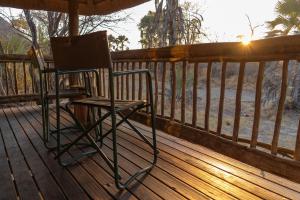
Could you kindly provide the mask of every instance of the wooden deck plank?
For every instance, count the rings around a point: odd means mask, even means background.
[[[183,181],[202,192],[207,192],[205,194],[215,199],[222,196],[222,199],[230,199],[242,197],[240,198],[245,199],[260,199],[255,196],[237,187],[235,187],[226,182],[221,180],[214,176],[204,173],[200,170],[193,170],[191,165],[190,166],[185,163],[181,163],[174,159],[176,158],[171,158],[168,160],[164,159],[164,155],[161,151],[157,164],[157,167],[167,170],[170,174]],[[118,139],[120,145],[128,150],[124,155],[128,155],[130,151],[142,156],[144,159],[150,160],[152,155],[148,152],[143,149],[148,147],[144,146],[136,140],[130,141],[126,140],[120,136]],[[134,146],[132,145],[137,144]]]
[[[7,151],[9,162],[10,160],[12,170],[12,174],[17,186],[17,190],[20,198],[23,199],[32,199],[32,200],[36,199],[40,199],[39,194],[39,190],[33,179],[32,175],[31,177],[30,169],[27,165],[25,158],[20,149],[12,131],[7,121],[3,110],[0,110],[0,126],[3,131],[2,131],[4,143],[5,146]]]
[[[125,197],[129,195],[125,193],[123,194],[118,190],[116,189],[114,185],[114,181],[112,177],[112,174],[110,169],[106,168],[106,172],[110,173],[111,177],[110,178],[102,179],[104,177],[99,177],[100,174],[103,175],[103,170],[97,165],[95,165],[97,159],[97,163],[101,163],[103,164],[103,161],[98,156],[89,161],[90,164],[93,164],[94,168],[92,168],[84,162],[83,164],[89,173],[93,175],[97,180],[101,182],[104,187],[114,191],[113,195],[114,197],[118,197],[118,199],[127,199],[129,198]],[[139,187],[137,188],[128,188],[130,192],[137,196],[138,197],[145,199],[146,197],[150,199],[162,199],[143,185],[139,185]],[[52,112],[51,115],[52,120],[50,119],[54,124],[54,117]],[[61,124],[67,126],[71,125],[69,124]],[[64,119],[62,117],[62,123],[64,123]],[[103,180],[108,180],[108,182],[103,182]],[[131,195],[130,198],[134,198]],[[72,138],[68,138],[69,140]],[[103,165],[102,164],[102,169],[103,167]]]
[[[258,180],[258,185],[255,181],[256,177],[252,178],[252,182],[248,180],[251,175],[249,175],[243,171],[239,170],[234,174],[231,173],[235,170],[231,170],[229,173],[225,170],[229,166],[222,167],[222,163],[218,166],[211,165],[205,162],[206,158],[202,158],[203,161],[200,161],[192,157],[188,154],[181,153],[181,152],[173,148],[173,146],[166,149],[167,145],[162,144],[159,139],[159,146],[162,151],[161,145],[164,145],[163,151],[168,155],[163,159],[167,161],[170,160],[174,160],[174,158],[167,154],[172,154],[176,158],[180,159],[194,167],[196,171],[195,167],[205,170],[205,171],[230,183],[245,190],[254,195],[261,198],[274,199],[285,198],[283,197],[297,199],[299,196],[299,192],[295,192],[279,185],[271,182],[261,179],[265,181]],[[129,130],[125,130],[122,135],[121,137],[126,136],[129,142],[131,139],[127,136],[132,135]],[[132,144],[124,145],[131,147],[137,145],[141,141],[132,141]],[[192,174],[199,174],[199,172],[195,171]],[[181,163],[180,161],[176,161],[177,165]],[[241,172],[243,178],[238,176]],[[190,168],[192,167],[188,167],[191,172],[192,170]],[[170,142],[170,143],[171,146],[174,143]],[[151,153],[150,147],[148,150]],[[183,169],[187,166],[182,166]],[[238,194],[239,198],[242,195]],[[197,155],[195,153],[190,155]],[[270,192],[274,190],[276,192]],[[276,194],[277,191],[280,194]],[[128,155],[128,153],[125,154]]]
[[[255,176],[238,168],[234,167],[215,159],[212,159],[208,156],[204,154],[200,154],[192,149],[174,144],[174,143],[162,138],[158,143],[161,150],[168,154],[172,155],[181,160],[215,175],[222,178],[222,176],[230,182],[249,191],[258,195],[263,195],[260,197],[280,198],[280,196],[273,196],[277,193],[283,197],[288,197],[299,198],[299,191],[296,191],[283,186],[260,177]],[[126,132],[126,135],[131,135],[126,128],[124,131]],[[150,136],[150,133],[147,135]]]
[[[139,182],[142,184],[137,184],[135,183],[131,184],[128,188],[129,191],[139,198],[153,200],[160,199],[162,198],[146,186],[146,185],[143,179],[143,182]],[[114,182],[112,178],[113,176],[113,174],[110,168],[104,163],[102,159],[99,158],[99,156],[97,156],[92,158],[92,160],[99,165],[99,166],[95,165],[97,167],[93,169],[92,169],[91,173],[99,173],[99,170],[103,170],[101,169],[97,169],[100,165],[108,173],[111,175],[111,182],[110,180],[109,184],[104,184],[110,187],[115,187],[114,184]],[[129,178],[130,175],[133,175],[134,172],[133,171],[131,167],[132,166],[126,166],[126,168],[125,168],[121,166],[120,168],[120,172],[125,180]],[[111,154],[113,152],[111,151],[107,153]],[[65,124],[67,126],[71,124]],[[68,139],[72,140],[71,138]],[[62,121],[64,121],[63,118]]]
[[[175,198],[177,194],[175,193],[177,192],[189,199],[205,199],[209,198],[209,197],[182,181],[172,176],[167,172],[159,168],[154,168],[151,172],[150,170],[150,175],[157,179],[161,182],[173,189],[172,197],[174,197]],[[144,160],[138,157],[137,155],[133,155],[131,162],[133,162],[140,167],[144,167],[145,165],[149,164],[147,160]],[[156,192],[161,190],[160,185],[157,185],[150,182],[149,185],[147,183],[146,185],[151,188],[153,188],[152,190]],[[121,156],[124,158],[128,159],[130,152],[126,152],[125,156]],[[64,116],[62,117],[69,118],[70,121],[70,117]],[[106,152],[109,153],[109,150],[106,149]],[[143,180],[144,185],[145,184],[145,180]],[[165,191],[166,193],[169,191]]]
[[[200,145],[194,144],[184,140],[165,133],[161,131],[157,130],[158,137],[158,141],[168,145],[178,150],[183,151],[187,151],[187,155],[191,153],[191,155],[197,154],[201,157],[206,155],[205,160],[210,161],[210,164],[214,165],[217,162],[219,162],[227,168],[224,169],[233,168],[232,172],[233,171],[238,170],[242,170],[242,174],[247,174],[255,180],[256,177],[261,178],[276,184],[295,191],[300,193],[300,184],[294,182],[289,180],[259,169],[241,162],[229,157],[213,151],[207,148]],[[137,122],[132,122],[134,125],[147,132],[150,133],[150,131],[148,127],[144,125]]]
[[[299,194],[292,191],[283,190],[282,196],[263,188],[264,185],[259,186],[254,183],[252,183],[233,174],[208,164],[201,160],[196,159],[191,156],[181,152],[177,150],[167,146],[160,143],[159,142],[159,146],[162,153],[161,158],[167,161],[170,160],[174,160],[178,166],[182,166],[182,168],[187,167],[187,166],[183,165],[183,162],[188,163],[188,167],[189,171],[195,174],[199,174],[200,177],[199,168],[207,173],[224,180],[225,181],[243,189],[254,195],[255,195],[261,198],[274,199],[283,198],[284,196],[288,197],[292,197],[296,198]],[[127,140],[132,140],[129,135],[130,135],[127,130],[126,136],[123,131],[122,135],[120,136]],[[138,141],[134,140],[135,145],[143,141]],[[281,187],[276,189],[286,189]],[[147,150],[151,152],[150,148]],[[147,147],[143,145],[143,148]],[[272,190],[275,191],[277,190]]]
[[[12,179],[11,172],[8,161],[9,161],[6,153],[3,141],[3,135],[1,127],[0,129],[0,195],[0,200],[11,199],[16,199],[17,197],[17,195],[15,187]]]
[[[10,165],[11,160],[7,161],[6,154],[6,147],[9,158],[16,153],[21,159],[24,169],[15,169],[27,171],[27,176],[32,182],[27,192],[36,193],[45,199],[53,199],[49,194],[52,188],[47,188],[42,184],[44,180],[50,179],[54,188],[62,192],[60,198],[75,199],[122,199],[126,200],[149,199],[259,199],[300,199],[300,184],[293,182],[250,166],[208,149],[182,140],[158,131],[158,145],[160,152],[157,165],[146,177],[141,177],[126,190],[119,191],[114,185],[111,171],[99,156],[94,156],[83,160],[76,165],[66,168],[61,167],[53,157],[53,153],[49,153],[45,147],[41,138],[42,126],[40,106],[6,109],[0,109],[0,124],[3,141],[0,137],[0,167],[4,162],[4,167],[0,171],[5,173],[5,180],[0,180],[8,183],[13,200],[17,194],[16,190],[21,194],[18,186],[15,190],[10,174],[17,166],[15,161]],[[148,164],[152,158],[152,151],[146,144],[127,127],[123,125],[118,130],[118,139],[119,161],[122,175],[126,178],[142,167]],[[111,135],[105,141],[103,149],[112,160]],[[150,139],[150,129],[144,125],[133,122]],[[81,149],[74,148],[65,156],[69,158],[79,153]],[[71,124],[69,116],[63,115],[62,119],[63,127]],[[74,139],[75,134],[68,134],[62,139],[69,141]],[[32,196],[22,195],[22,199],[32,199]],[[52,126],[55,124],[53,112],[51,116]],[[106,131],[109,127],[109,123],[105,122],[104,127]],[[42,170],[38,174],[38,167],[42,166]],[[28,170],[32,170],[32,178]],[[20,176],[18,179],[20,184]]]
[[[65,196],[63,192],[57,185],[51,174],[37,153],[34,149],[31,143],[26,136],[14,116],[11,110],[5,109],[4,111],[6,115],[7,119],[9,119],[9,123],[13,128],[13,132],[18,143],[25,157],[30,168],[31,172],[43,198],[48,199],[65,199]]]
[[[89,195],[91,199],[112,199],[112,198],[104,188],[103,185],[99,184],[91,174],[80,164],[81,165],[76,165],[76,167],[69,167],[67,168],[72,174],[75,178]],[[40,110],[32,109],[28,109],[27,107],[27,112],[30,112],[34,117],[36,122],[35,126],[39,126],[41,127],[41,118],[39,111]],[[37,134],[42,135],[41,131]],[[54,128],[53,124],[52,126],[52,130]],[[68,159],[71,157],[69,156],[66,158]],[[39,131],[40,130],[42,130],[40,127]]]
[[[25,133],[32,143],[43,161],[47,166],[51,173],[54,177],[61,188],[64,188],[64,192],[67,198],[72,199],[78,198],[79,199],[88,199],[88,196],[81,187],[79,183],[75,180],[71,173],[60,166],[57,161],[56,161],[49,155],[49,151],[45,148],[44,144],[40,137],[37,136],[38,130],[42,130],[42,127],[35,123],[34,124],[34,119],[32,115],[28,112],[26,112],[25,108],[18,108],[18,110],[14,110],[15,117],[17,118],[19,123],[22,127]]]

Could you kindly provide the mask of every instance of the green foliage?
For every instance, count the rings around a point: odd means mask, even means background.
[[[109,48],[113,51],[122,51],[127,50],[129,49],[127,45],[129,42],[128,38],[124,35],[119,35],[118,37],[114,37],[114,36],[110,34],[111,35],[108,35]]]
[[[3,53],[8,54],[26,54],[28,49],[30,46],[30,42],[21,37],[22,36],[16,35],[12,35],[11,37],[3,39],[5,38],[2,38],[1,40],[1,44],[3,49]]]
[[[270,30],[267,34],[268,34],[267,37],[271,37],[275,36],[286,35],[290,34],[293,31],[299,32],[300,30],[300,1],[296,0],[281,0],[276,4],[275,11],[277,13],[277,17],[274,20],[266,22],[267,26]]]

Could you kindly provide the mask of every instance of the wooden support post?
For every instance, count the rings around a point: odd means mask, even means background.
[[[69,12],[69,36],[75,36],[79,35],[79,20],[78,5],[78,1],[76,0],[69,0],[69,8],[68,6]],[[87,109],[83,106],[75,106],[74,109],[74,113],[75,115],[81,122],[86,123],[87,121]],[[71,75],[69,78],[70,84],[70,88],[75,87],[79,85],[79,75]]]

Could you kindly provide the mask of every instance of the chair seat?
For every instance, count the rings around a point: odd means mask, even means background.
[[[104,108],[109,109],[111,108],[111,100],[103,97],[89,97],[91,98],[86,98],[72,101],[72,104],[79,104],[95,106]],[[124,110],[126,109],[144,105],[146,104],[146,101],[142,100],[115,100],[115,106],[116,110]]]

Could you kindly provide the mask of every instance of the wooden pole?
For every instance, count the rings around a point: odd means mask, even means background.
[[[79,19],[78,8],[78,4],[77,0],[70,0],[69,3],[69,35],[71,36],[75,36],[79,35]]]
[[[69,36],[75,36],[79,35],[79,18],[78,5],[78,1],[76,0],[69,0],[69,8],[68,6],[69,12]],[[75,106],[74,109],[74,113],[77,118],[82,122],[85,124],[87,121],[87,109],[83,106]],[[79,75],[72,75],[69,77],[70,83],[70,87],[76,88],[79,84]],[[80,97],[78,98],[84,98],[84,96]]]

